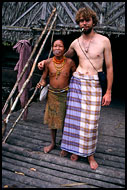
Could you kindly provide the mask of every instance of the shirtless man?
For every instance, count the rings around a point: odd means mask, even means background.
[[[102,98],[102,106],[108,106],[111,101],[111,92],[113,80],[113,74],[112,55],[110,42],[108,38],[95,32],[93,28],[97,24],[97,20],[96,13],[88,8],[81,8],[76,15],[76,21],[79,25],[83,32],[79,39],[74,40],[71,44],[68,50],[65,55],[67,57],[73,57],[74,53],[76,52],[78,56],[79,60],[79,64],[76,71],[73,75],[74,78],[79,78],[79,81],[82,81],[82,76],[86,80],[85,85],[83,90],[81,83],[81,88],[82,92],[87,93],[87,92],[96,93],[98,92],[98,97],[100,96],[99,92],[98,83],[96,80],[97,75],[97,71],[102,71],[103,61],[105,60],[107,75],[107,89],[105,94]],[[93,111],[93,115],[89,113],[90,114],[82,114],[80,121],[84,116],[84,121],[86,122],[82,128],[82,121],[79,125],[79,123],[73,127],[72,126],[73,121],[70,121],[73,117],[77,115],[72,112],[71,113],[71,109],[76,110],[73,106],[73,102],[70,100],[68,100],[67,104],[73,107],[67,109],[65,120],[64,128],[61,146],[62,152],[61,150],[61,155],[65,156],[69,152],[73,153],[70,159],[74,161],[80,156],[88,157],[88,160],[90,164],[91,169],[97,169],[98,165],[94,158],[94,155],[96,147],[98,130],[98,123],[101,104],[100,105],[101,99],[100,97],[94,109],[91,105],[90,106],[87,100],[89,99],[94,106],[96,97],[94,95],[90,100],[89,97],[91,95],[86,96],[86,102],[84,103],[84,107],[81,112],[87,112]],[[74,98],[73,90],[70,89],[70,94],[72,100]],[[95,88],[93,90],[91,86],[96,82]],[[74,131],[80,124],[80,130]],[[75,135],[78,133],[79,137],[76,138]],[[92,66],[88,59],[89,58],[93,65]],[[93,80],[93,84],[88,80]],[[72,83],[75,84],[74,79],[73,79]],[[98,117],[94,116],[98,113]],[[71,143],[73,142],[77,142],[77,144]],[[85,52],[86,56],[84,55],[83,51]],[[74,88],[70,81],[72,88]],[[95,124],[92,125],[93,120]],[[86,137],[90,136],[92,139]],[[96,70],[92,67],[95,66]],[[81,140],[84,138],[87,140]],[[84,151],[85,148],[88,151]],[[84,126],[84,131],[82,130]],[[79,138],[79,142],[77,139]],[[84,99],[85,102],[85,96]],[[79,120],[79,118],[76,119]],[[86,86],[86,91],[85,89]],[[73,133],[73,137],[72,136]]]
[[[79,60],[79,64],[76,70],[71,79],[69,88],[67,106],[64,128],[61,146],[61,156],[66,156],[67,152],[73,153],[70,160],[74,161],[78,160],[78,156],[88,157],[88,159],[91,169],[97,170],[98,164],[94,158],[94,154],[96,149],[98,130],[98,123],[100,114],[101,106],[108,106],[111,101],[111,92],[113,80],[113,72],[112,57],[111,46],[110,42],[108,38],[95,32],[94,27],[97,23],[97,18],[96,13],[88,8],[80,8],[76,15],[76,21],[79,25],[83,32],[80,37],[72,42],[68,50],[65,54],[66,57],[72,58],[76,52],[78,56]],[[106,92],[102,98],[102,91],[99,82],[97,71],[102,71],[103,63],[105,60],[107,75],[107,88]],[[40,69],[43,67],[43,63],[38,65]],[[89,58],[93,65],[92,66],[87,57]],[[85,52],[86,56],[84,55],[83,51]],[[96,70],[92,67],[94,66]],[[83,50],[82,52],[81,47]]]
[[[44,147],[44,152],[47,153],[54,149],[56,144],[56,135],[57,129],[63,129],[64,120],[66,109],[66,102],[68,87],[70,78],[70,74],[74,72],[76,70],[76,66],[73,60],[64,56],[65,50],[64,42],[62,39],[58,39],[54,41],[53,46],[53,51],[54,57],[48,59],[44,61],[45,68],[43,72],[41,80],[37,85],[38,89],[39,88],[46,85],[46,79],[48,75],[49,77],[49,83],[50,85],[48,91],[48,96],[44,117],[44,124],[48,124],[48,125],[51,130],[51,144],[48,146]]]

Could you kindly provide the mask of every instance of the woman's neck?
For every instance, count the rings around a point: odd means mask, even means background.
[[[55,59],[59,60],[63,59],[63,56],[55,56],[54,55]]]

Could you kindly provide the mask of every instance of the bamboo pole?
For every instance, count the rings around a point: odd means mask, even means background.
[[[38,45],[46,31],[49,24],[53,16],[56,11],[56,7],[52,12],[52,13],[49,18],[45,27],[36,43],[32,52],[28,60],[25,65],[25,66],[22,71],[13,88],[9,95],[9,97],[8,97],[2,110],[2,116],[4,114],[8,106],[9,102],[15,91],[20,81],[28,66],[31,60],[32,59],[35,52],[38,46]]]
[[[33,72],[34,72],[37,61],[42,51],[46,41],[48,37],[51,32],[51,30],[57,17],[57,14],[56,14],[51,25],[46,37],[45,36],[45,40],[44,40],[42,45],[39,51],[39,52],[36,57],[34,62],[30,73],[28,77],[24,83],[21,89],[14,102],[10,110],[10,111],[7,116],[4,120],[4,124],[6,125],[7,124],[12,111],[13,111],[17,103],[19,98],[23,92],[24,88],[25,88],[29,81],[32,76]]]
[[[15,126],[20,119],[23,114],[30,103],[34,97],[38,89],[37,87],[36,87],[33,94],[30,99],[29,99],[27,103],[23,109],[19,116],[16,120],[12,127],[6,136],[3,142],[4,143],[5,143],[7,139],[12,132]],[[36,60],[36,62],[34,62],[33,66],[36,66],[36,63],[41,52],[42,52],[42,50],[46,41],[48,37],[55,22],[57,17],[57,14],[56,14],[54,19],[52,23],[48,33],[41,47],[37,56],[35,60]],[[31,71],[31,73],[29,74],[32,74],[28,76],[29,80],[31,78],[29,77],[32,76],[33,70],[34,72],[34,67]],[[6,127],[7,124],[7,121],[4,121]],[[25,82],[24,85],[22,86],[25,86],[25,83],[27,84],[25,80]],[[22,88],[21,90],[25,88],[23,87]],[[21,93],[17,94],[20,95],[21,95]],[[9,119],[7,118],[6,118],[7,120]],[[17,100],[18,102],[18,99]],[[12,111],[12,108],[11,109]]]
[[[31,102],[35,95],[38,89],[37,87],[36,87],[33,94],[30,99],[29,99],[27,103],[23,109],[19,116],[16,120],[15,122],[9,131],[4,140],[3,143],[5,143],[5,142],[9,136],[12,132],[15,126],[18,122],[25,111],[28,106]]]

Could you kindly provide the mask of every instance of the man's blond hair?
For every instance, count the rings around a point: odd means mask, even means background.
[[[92,17],[94,26],[97,25],[98,20],[97,17],[96,13],[94,11],[87,7],[83,7],[85,8],[80,8],[77,13],[76,16],[76,18],[75,19],[77,24],[79,24],[81,17],[84,19],[86,19],[86,20],[90,18],[91,17]]]

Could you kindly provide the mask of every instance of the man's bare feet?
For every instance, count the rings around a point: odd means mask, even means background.
[[[54,146],[56,145],[51,145],[53,144],[50,145],[46,147],[44,147],[44,153],[48,153],[49,152],[56,147]]]
[[[92,155],[88,157],[88,159],[91,169],[96,170],[98,166],[97,162],[95,160],[93,155]]]
[[[64,150],[63,149],[60,153],[60,156],[63,157],[67,156],[68,152]]]
[[[78,155],[72,154],[71,157],[72,162],[73,161],[77,161],[78,159]]]

